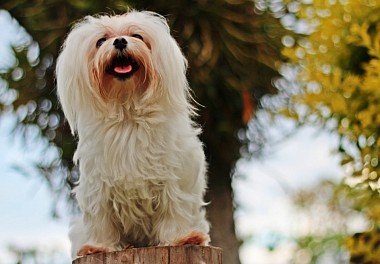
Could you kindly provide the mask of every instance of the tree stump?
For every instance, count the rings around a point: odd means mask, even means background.
[[[222,264],[222,251],[220,248],[208,246],[186,245],[182,246],[166,246],[148,247],[127,249],[122,251],[118,251],[106,253],[101,253],[93,254],[78,258],[73,261],[72,264]]]

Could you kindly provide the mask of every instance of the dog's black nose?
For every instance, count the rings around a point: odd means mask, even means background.
[[[127,44],[127,40],[124,38],[118,38],[114,40],[113,45],[114,45],[116,49],[122,50],[126,48]]]

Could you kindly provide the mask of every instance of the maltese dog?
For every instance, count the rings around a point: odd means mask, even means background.
[[[71,220],[70,235],[73,257],[134,247],[161,245],[179,245],[190,244],[207,245],[209,241],[209,224],[206,219],[203,198],[206,186],[206,164],[202,144],[198,137],[200,130],[191,119],[195,114],[186,77],[187,62],[178,45],[171,35],[165,18],[155,13],[132,11],[123,15],[87,17],[75,25],[68,35],[58,59],[56,71],[58,96],[72,132],[78,136],[78,146],[74,156],[74,162],[79,163],[80,179],[74,191],[81,213]]]

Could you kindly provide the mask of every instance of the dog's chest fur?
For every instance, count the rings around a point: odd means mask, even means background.
[[[123,233],[143,234],[147,236],[152,233],[152,226],[156,218],[169,209],[171,203],[170,199],[181,199],[180,195],[171,193],[177,186],[179,174],[185,169],[183,147],[180,143],[185,140],[179,140],[181,126],[169,126],[163,119],[156,118],[154,124],[131,122],[120,123],[116,124],[96,123],[88,124],[93,127],[84,131],[93,131],[89,135],[79,135],[80,138],[76,155],[80,164],[81,179],[76,191],[78,202],[84,213],[98,217],[110,217],[111,221],[123,228]]]

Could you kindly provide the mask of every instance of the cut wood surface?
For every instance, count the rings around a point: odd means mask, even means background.
[[[72,262],[75,264],[222,264],[222,250],[216,247],[206,246],[187,245],[183,246],[166,246],[150,247],[126,249],[127,250],[104,253],[98,253],[78,258]]]

